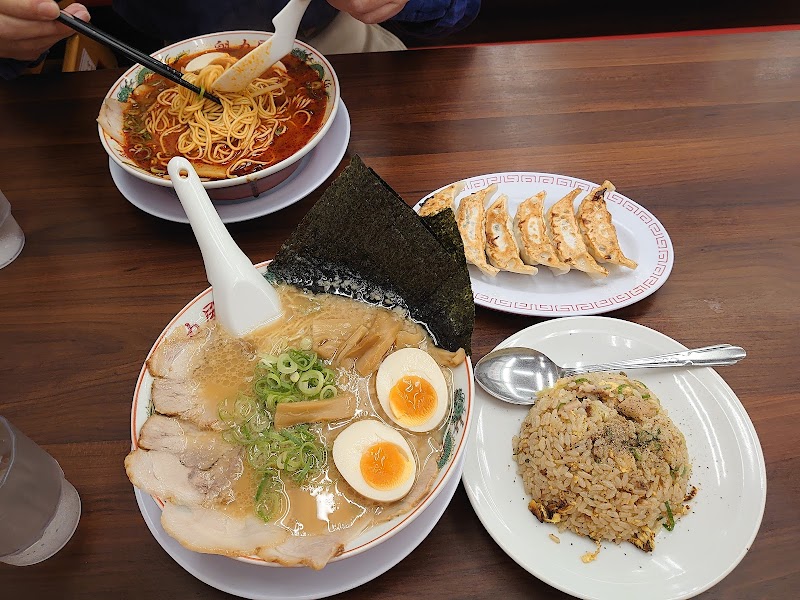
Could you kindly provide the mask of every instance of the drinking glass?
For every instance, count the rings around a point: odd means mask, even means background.
[[[11,263],[20,253],[24,245],[24,235],[19,225],[11,213],[10,202],[0,190],[0,269]]]
[[[0,415],[0,562],[18,566],[30,565],[43,561],[56,553],[68,542],[77,527],[81,512],[81,503],[77,491],[65,478],[62,470],[55,459],[12,425],[8,420]]]

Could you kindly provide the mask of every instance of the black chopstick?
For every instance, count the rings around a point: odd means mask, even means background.
[[[131,47],[96,28],[92,25],[74,17],[62,10],[57,20],[71,28],[102,44],[117,50],[130,59],[143,65],[158,74],[216,103],[221,104],[219,98],[184,80],[181,72],[150,56],[136,49]]]

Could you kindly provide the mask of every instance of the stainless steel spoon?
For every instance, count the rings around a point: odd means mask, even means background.
[[[644,358],[575,367],[560,367],[544,354],[536,350],[522,347],[511,347],[490,352],[476,364],[474,374],[477,383],[489,394],[501,400],[514,404],[531,405],[535,403],[537,392],[553,386],[558,379],[582,373],[602,371],[619,371],[625,369],[697,366],[721,366],[734,364],[747,355],[743,348],[726,344],[720,344],[696,349]]]

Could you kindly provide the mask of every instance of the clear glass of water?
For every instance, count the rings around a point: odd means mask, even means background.
[[[65,478],[62,470],[55,459],[12,425],[8,420],[0,415],[0,562],[20,566],[31,565],[47,559],[62,549],[76,530],[81,512],[81,503],[77,491]]]
[[[21,252],[23,248],[25,239],[23,232],[19,225],[11,213],[11,207],[9,201],[0,190],[0,269],[13,262]]]

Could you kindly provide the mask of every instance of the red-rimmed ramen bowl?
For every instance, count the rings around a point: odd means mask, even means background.
[[[310,111],[313,115],[309,120],[311,131],[303,132],[302,137],[291,128],[277,129],[269,150],[269,158],[260,160],[257,169],[238,175],[236,170],[221,178],[204,178],[203,185],[213,201],[237,201],[256,196],[276,186],[289,177],[298,167],[302,158],[312,151],[331,126],[339,106],[340,90],[336,74],[326,58],[303,42],[295,41],[294,49],[285,59],[291,79],[284,97],[289,98],[289,89],[313,93],[313,102]],[[146,142],[138,137],[134,145],[131,131],[130,108],[138,98],[137,89],[154,81],[156,77],[149,69],[135,64],[116,81],[107,94],[101,112],[109,110],[112,118],[99,118],[98,130],[101,142],[112,160],[128,173],[148,183],[166,187],[172,187],[168,175],[160,173],[160,167],[145,168],[149,160],[158,149],[157,140],[148,132]],[[272,33],[256,31],[231,31],[204,35],[172,44],[152,54],[158,60],[181,68],[197,55],[214,51],[228,53],[237,58],[270,38]],[[173,149],[169,138],[165,135],[164,140],[171,155]],[[237,171],[248,171],[253,165],[245,165]],[[113,117],[114,111],[122,111],[122,116]],[[159,78],[159,85],[165,85],[165,80]],[[141,121],[133,121],[139,128]],[[172,87],[171,82],[163,87]]]
[[[449,402],[445,415],[438,429],[441,436],[441,452],[435,455],[436,475],[432,476],[430,485],[412,508],[384,522],[378,522],[347,541],[341,553],[334,557],[328,562],[334,562],[360,554],[377,546],[405,528],[424,512],[453,479],[460,477],[462,460],[467,441],[474,401],[472,365],[468,357],[457,366],[449,367],[447,379]],[[147,356],[148,360],[156,354],[161,346],[169,340],[191,338],[198,334],[206,323],[215,320],[212,288],[208,288],[193,299],[172,319],[155,342]],[[154,378],[145,360],[135,387],[131,415],[131,434],[133,451],[138,448],[143,425],[155,411],[152,396]],[[256,556],[227,554],[239,560],[262,566],[288,566]],[[392,422],[382,416],[369,416],[383,420],[388,426],[393,426]],[[267,262],[256,265],[261,272],[266,272]],[[164,509],[164,503],[159,497],[153,496],[157,503]]]

